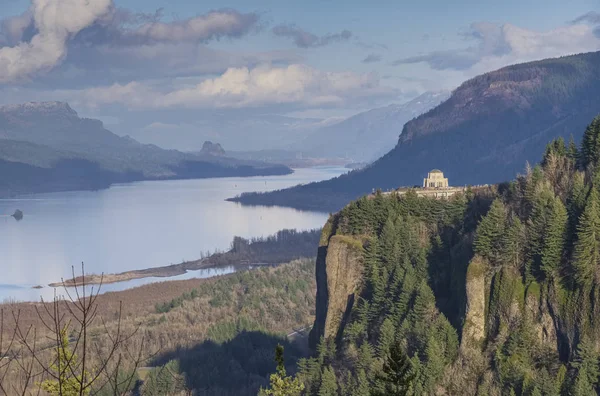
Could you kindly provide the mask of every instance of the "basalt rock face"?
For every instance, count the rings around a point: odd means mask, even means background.
[[[330,218],[323,231],[316,264],[317,292],[316,317],[310,340],[320,355],[331,353],[321,368],[333,367],[341,388],[350,377],[358,384],[366,378],[369,384],[378,384],[377,369],[383,365],[392,344],[397,343],[411,360],[416,377],[412,384],[415,394],[518,395],[600,394],[600,380],[597,369],[600,352],[600,274],[595,254],[600,251],[600,197],[591,168],[581,163],[594,150],[585,144],[600,140],[600,116],[589,127],[580,151],[558,139],[549,145],[542,164],[512,182],[463,192],[447,199],[420,198],[414,190],[402,195],[377,193],[352,202]]]
[[[355,301],[355,294],[359,289],[363,276],[363,248],[360,241],[343,235],[324,235],[322,239],[327,241],[319,247],[316,266],[317,294],[316,320],[310,335],[310,342],[313,347],[317,344],[321,337],[328,338],[334,337],[338,338],[341,334]],[[325,227],[324,233],[328,232],[329,227]]]

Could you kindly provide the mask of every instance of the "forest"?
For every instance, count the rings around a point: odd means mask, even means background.
[[[356,395],[389,394],[408,395],[457,394],[480,395],[590,395],[599,392],[600,309],[600,118],[596,118],[586,129],[580,147],[559,137],[549,144],[540,163],[512,181],[486,189],[471,190],[447,200],[420,199],[414,194],[364,197],[352,203],[330,219],[324,230],[325,248],[332,249],[334,241],[346,244],[363,264],[358,286],[345,311],[337,317],[331,306],[339,296],[317,291],[317,317],[311,338],[317,349],[316,356],[300,361],[298,377],[303,383],[305,395]],[[346,281],[332,272],[327,274],[327,285]],[[328,251],[326,261],[317,262],[317,266],[330,266],[335,258]]]

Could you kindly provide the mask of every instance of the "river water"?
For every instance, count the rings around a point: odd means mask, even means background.
[[[172,264],[199,258],[202,252],[228,249],[233,236],[252,237],[266,236],[285,228],[304,230],[322,227],[327,219],[328,213],[302,211],[278,207],[247,207],[224,200],[246,191],[265,191],[289,187],[297,184],[328,179],[344,173],[347,169],[336,167],[299,169],[292,175],[281,176],[141,182],[117,185],[105,190],[42,194],[0,201],[0,300],[32,301],[41,298],[50,299],[55,291],[46,284],[71,277],[71,266],[80,271],[81,262],[85,263],[86,273],[113,273]],[[235,271],[234,267],[196,271],[170,279],[213,276]],[[150,278],[102,286],[104,291],[123,289],[158,280]],[[25,213],[22,222],[9,217],[17,208]],[[41,289],[32,289],[37,285],[46,286]]]

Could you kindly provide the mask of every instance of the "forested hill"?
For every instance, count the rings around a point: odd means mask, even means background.
[[[387,189],[418,184],[429,170],[435,168],[442,169],[452,185],[495,183],[513,178],[524,167],[526,162],[535,163],[542,154],[546,143],[552,139],[561,136],[566,139],[573,134],[577,142],[586,125],[600,110],[600,52],[595,52],[510,66],[469,80],[456,89],[450,98],[437,107],[406,124],[396,147],[369,167],[334,179],[267,194],[248,194],[238,200],[244,203],[285,205],[301,208],[317,208],[336,211],[351,200],[378,188]]]
[[[23,193],[108,187],[111,183],[137,180],[267,175],[292,173],[290,169],[284,166],[267,164],[256,161],[244,161],[206,153],[195,154],[163,149],[153,145],[142,144],[130,138],[118,136],[107,130],[99,120],[81,118],[68,104],[59,102],[45,102],[0,106],[0,196]]]
[[[446,200],[420,198],[413,192],[403,196],[378,194],[355,201],[331,217],[324,229],[317,261],[317,296],[316,319],[310,340],[317,346],[316,357],[301,362],[298,377],[310,395],[574,395],[598,395],[600,385],[600,117],[586,129],[580,149],[559,138],[547,146],[541,163],[513,181],[482,189],[470,190]]]

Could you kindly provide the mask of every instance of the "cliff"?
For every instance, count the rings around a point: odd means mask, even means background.
[[[600,391],[600,261],[600,178],[600,152],[595,142],[600,141],[600,116],[587,129],[580,149],[559,139],[548,145],[541,164],[511,182],[458,194],[446,200],[419,197],[414,191],[401,196],[380,194],[355,201],[330,218],[323,232],[317,265],[317,307],[311,342],[323,360],[319,364],[333,367],[340,387],[366,385],[373,387],[383,386],[381,369],[395,344],[408,356],[414,377],[411,381],[412,394],[464,395],[592,395]],[[301,374],[312,379],[316,375],[308,364]]]

